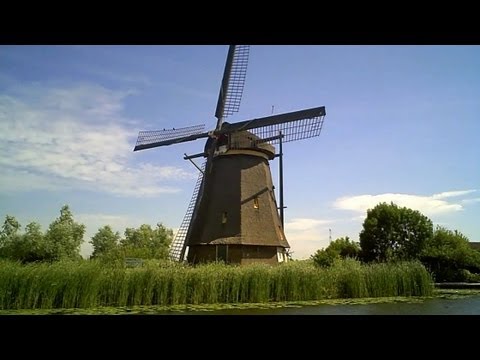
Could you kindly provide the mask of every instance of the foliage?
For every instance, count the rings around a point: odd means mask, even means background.
[[[6,215],[6,217],[0,233],[0,237],[3,241],[9,237],[16,235],[19,230],[20,230],[21,226],[19,222],[17,221],[15,217],[8,215]]]
[[[25,226],[25,233],[21,236],[19,236],[15,242],[11,244],[9,251],[9,258],[23,262],[42,261],[45,257],[45,239],[43,233],[42,234],[40,223],[32,222]]]
[[[72,213],[67,204],[60,209],[60,216],[51,223],[47,231],[43,233],[39,224],[35,222],[26,225],[24,233],[20,233],[21,226],[14,216],[7,215],[3,225],[0,230],[0,258],[14,260],[24,263],[40,261],[81,260],[80,249],[85,231],[85,225],[75,222]],[[107,225],[100,228],[90,241],[94,249],[91,258],[100,259],[105,263],[112,264],[123,263],[125,258],[160,259],[167,259],[169,247],[173,239],[173,230],[168,229],[160,223],[154,229],[149,225],[143,224],[138,229],[130,228],[125,229],[125,238],[120,240],[120,234]]]
[[[334,264],[335,260],[340,258],[338,253],[332,251],[327,248],[328,249],[320,249],[316,251],[316,253],[311,256],[311,258],[316,265],[320,267],[324,267],[324,268],[332,266]]]
[[[92,258],[105,257],[112,256],[110,255],[114,254],[118,247],[120,239],[120,234],[117,232],[113,232],[112,228],[108,224],[98,230],[96,234],[92,237],[90,242],[92,245],[94,250],[91,256]]]
[[[405,260],[416,259],[423,249],[427,241],[431,238],[433,231],[433,226],[431,220],[417,211],[404,207],[401,208],[394,204],[380,203],[375,208],[367,210],[367,216],[363,224],[363,229],[360,234],[360,244],[362,251],[362,259],[365,261],[376,261]]]
[[[469,239],[457,230],[452,231],[440,226],[437,226],[431,239],[428,240],[425,247],[420,256],[421,260],[430,271],[434,274],[435,280],[439,282],[446,281],[478,281],[478,276],[474,275],[480,273],[480,252],[476,251],[469,246]]]
[[[130,228],[125,229],[125,238],[120,241],[123,256],[126,257],[142,258],[147,259],[166,259],[168,256],[169,247],[173,239],[173,230],[167,228],[159,222],[154,230],[150,225],[143,224],[138,229]]]
[[[85,225],[77,223],[74,221],[72,212],[70,210],[68,205],[64,205],[60,211],[60,217],[54,220],[50,225],[45,235],[46,257],[48,260],[71,259],[80,259],[81,257],[79,253],[85,230]]]
[[[271,266],[260,264],[239,267],[217,263],[212,263],[193,267],[171,262],[146,261],[143,267],[129,268],[122,266],[107,265],[95,260],[61,261],[53,263],[39,263],[24,265],[8,261],[0,262],[0,309],[79,308],[102,306],[167,305],[181,304],[270,302],[387,296],[426,296],[432,293],[432,280],[425,268],[418,262],[364,265],[353,259],[340,260],[328,269],[320,269],[310,261],[298,261]]]
[[[327,248],[318,250],[311,258],[315,264],[321,267],[327,267],[332,266],[336,259],[355,258],[359,256],[360,252],[360,248],[359,244],[350,240],[348,236],[339,238],[329,244]]]
[[[20,223],[12,216],[7,215],[0,236],[1,240],[0,247],[0,257],[23,262],[29,262],[41,260],[45,257],[45,247],[44,236],[38,223],[32,222],[26,225],[24,234],[19,234],[20,227]]]
[[[350,240],[348,236],[346,237],[342,237],[335,240],[331,242],[327,248],[332,250],[339,254],[341,258],[357,258],[360,252],[360,248],[359,244],[355,242]]]
[[[11,254],[13,248],[17,243],[21,237],[18,233],[21,227],[20,223],[16,219],[15,217],[8,215],[7,214],[5,219],[0,232],[0,258],[9,258]]]

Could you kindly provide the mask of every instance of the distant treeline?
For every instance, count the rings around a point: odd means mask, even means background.
[[[80,247],[84,240],[85,226],[74,221],[74,217],[67,204],[60,209],[60,216],[51,223],[46,231],[42,232],[40,225],[36,222],[32,222],[26,225],[22,233],[20,224],[14,216],[7,215],[0,231],[0,258],[17,261],[22,263],[41,262],[52,262],[62,260],[81,260]],[[159,223],[155,228],[145,224],[137,228],[126,228],[123,238],[108,225],[100,228],[90,241],[94,250],[91,258],[101,258],[107,261],[121,260],[127,257],[134,257],[148,259],[166,259],[168,255],[168,249],[173,237],[173,231]]]
[[[439,226],[434,228],[431,220],[420,212],[393,204],[381,203],[372,209],[369,209],[357,242],[353,242],[346,236],[331,242],[327,248],[318,250],[311,258],[316,265],[322,267],[331,267],[337,259],[354,258],[366,264],[405,261],[420,261],[432,274],[435,281],[480,281],[480,252],[469,247],[469,239],[457,230],[453,231]],[[17,261],[26,264],[34,262],[54,262],[62,260],[81,260],[80,248],[85,232],[85,225],[76,222],[69,208],[66,204],[60,211],[60,216],[51,223],[46,231],[42,232],[39,224],[35,222],[26,225],[22,233],[20,223],[13,216],[7,215],[0,232],[0,259]],[[114,262],[123,263],[126,258],[155,259],[160,260],[168,258],[168,251],[173,238],[173,231],[159,223],[153,228],[145,223],[138,228],[126,228],[122,237],[119,232],[114,232],[109,225],[102,226],[90,240],[93,247],[92,259],[96,259],[105,263]]]
[[[394,204],[381,203],[367,211],[367,216],[363,224],[363,228],[359,235],[360,243],[353,242],[347,237],[342,237],[330,243],[328,247],[317,251],[312,258],[317,265],[323,267],[329,267],[339,258],[355,258],[367,263],[404,261],[419,260],[428,268],[437,282],[450,281],[465,281],[480,282],[480,252],[472,248],[469,243],[469,239],[457,230],[453,231],[440,226],[434,228],[431,220],[420,212],[404,207],[399,207]]]

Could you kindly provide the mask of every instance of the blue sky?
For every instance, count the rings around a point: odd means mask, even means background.
[[[270,115],[274,105],[275,114],[325,105],[327,113],[321,137],[284,144],[284,166],[286,234],[296,258],[304,258],[328,244],[330,228],[333,239],[345,235],[357,240],[367,210],[382,201],[392,201],[421,211],[437,224],[461,231],[473,241],[480,241],[480,174],[478,143],[480,135],[480,46],[263,46],[251,46],[249,67],[240,111],[228,119],[232,122]],[[69,204],[77,220],[88,225],[82,252],[86,256],[92,251],[88,242],[99,227],[109,224],[122,233],[126,227],[161,222],[174,229],[180,225],[196,180],[197,170],[183,158],[183,153],[193,154],[202,151],[205,142],[199,141],[137,152],[132,151],[139,131],[203,124],[209,129],[215,127],[214,113],[228,46],[0,46],[0,218],[13,214],[24,225],[31,221],[39,221],[44,229],[57,217],[62,204]],[[271,164],[274,181],[278,179],[278,165],[275,159]]]

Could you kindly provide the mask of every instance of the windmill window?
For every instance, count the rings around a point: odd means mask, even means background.
[[[222,217],[222,224],[225,224],[227,221],[227,212],[223,212]]]
[[[255,196],[254,199],[253,203],[253,207],[256,209],[259,209],[259,201],[257,196]]]

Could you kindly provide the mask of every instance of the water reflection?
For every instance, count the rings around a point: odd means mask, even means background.
[[[474,296],[458,299],[431,299],[416,303],[387,303],[352,305],[322,305],[287,308],[265,309],[242,309],[224,310],[205,312],[189,312],[188,315],[199,315],[206,314],[211,315],[215,314],[224,315],[480,315],[480,296]]]

